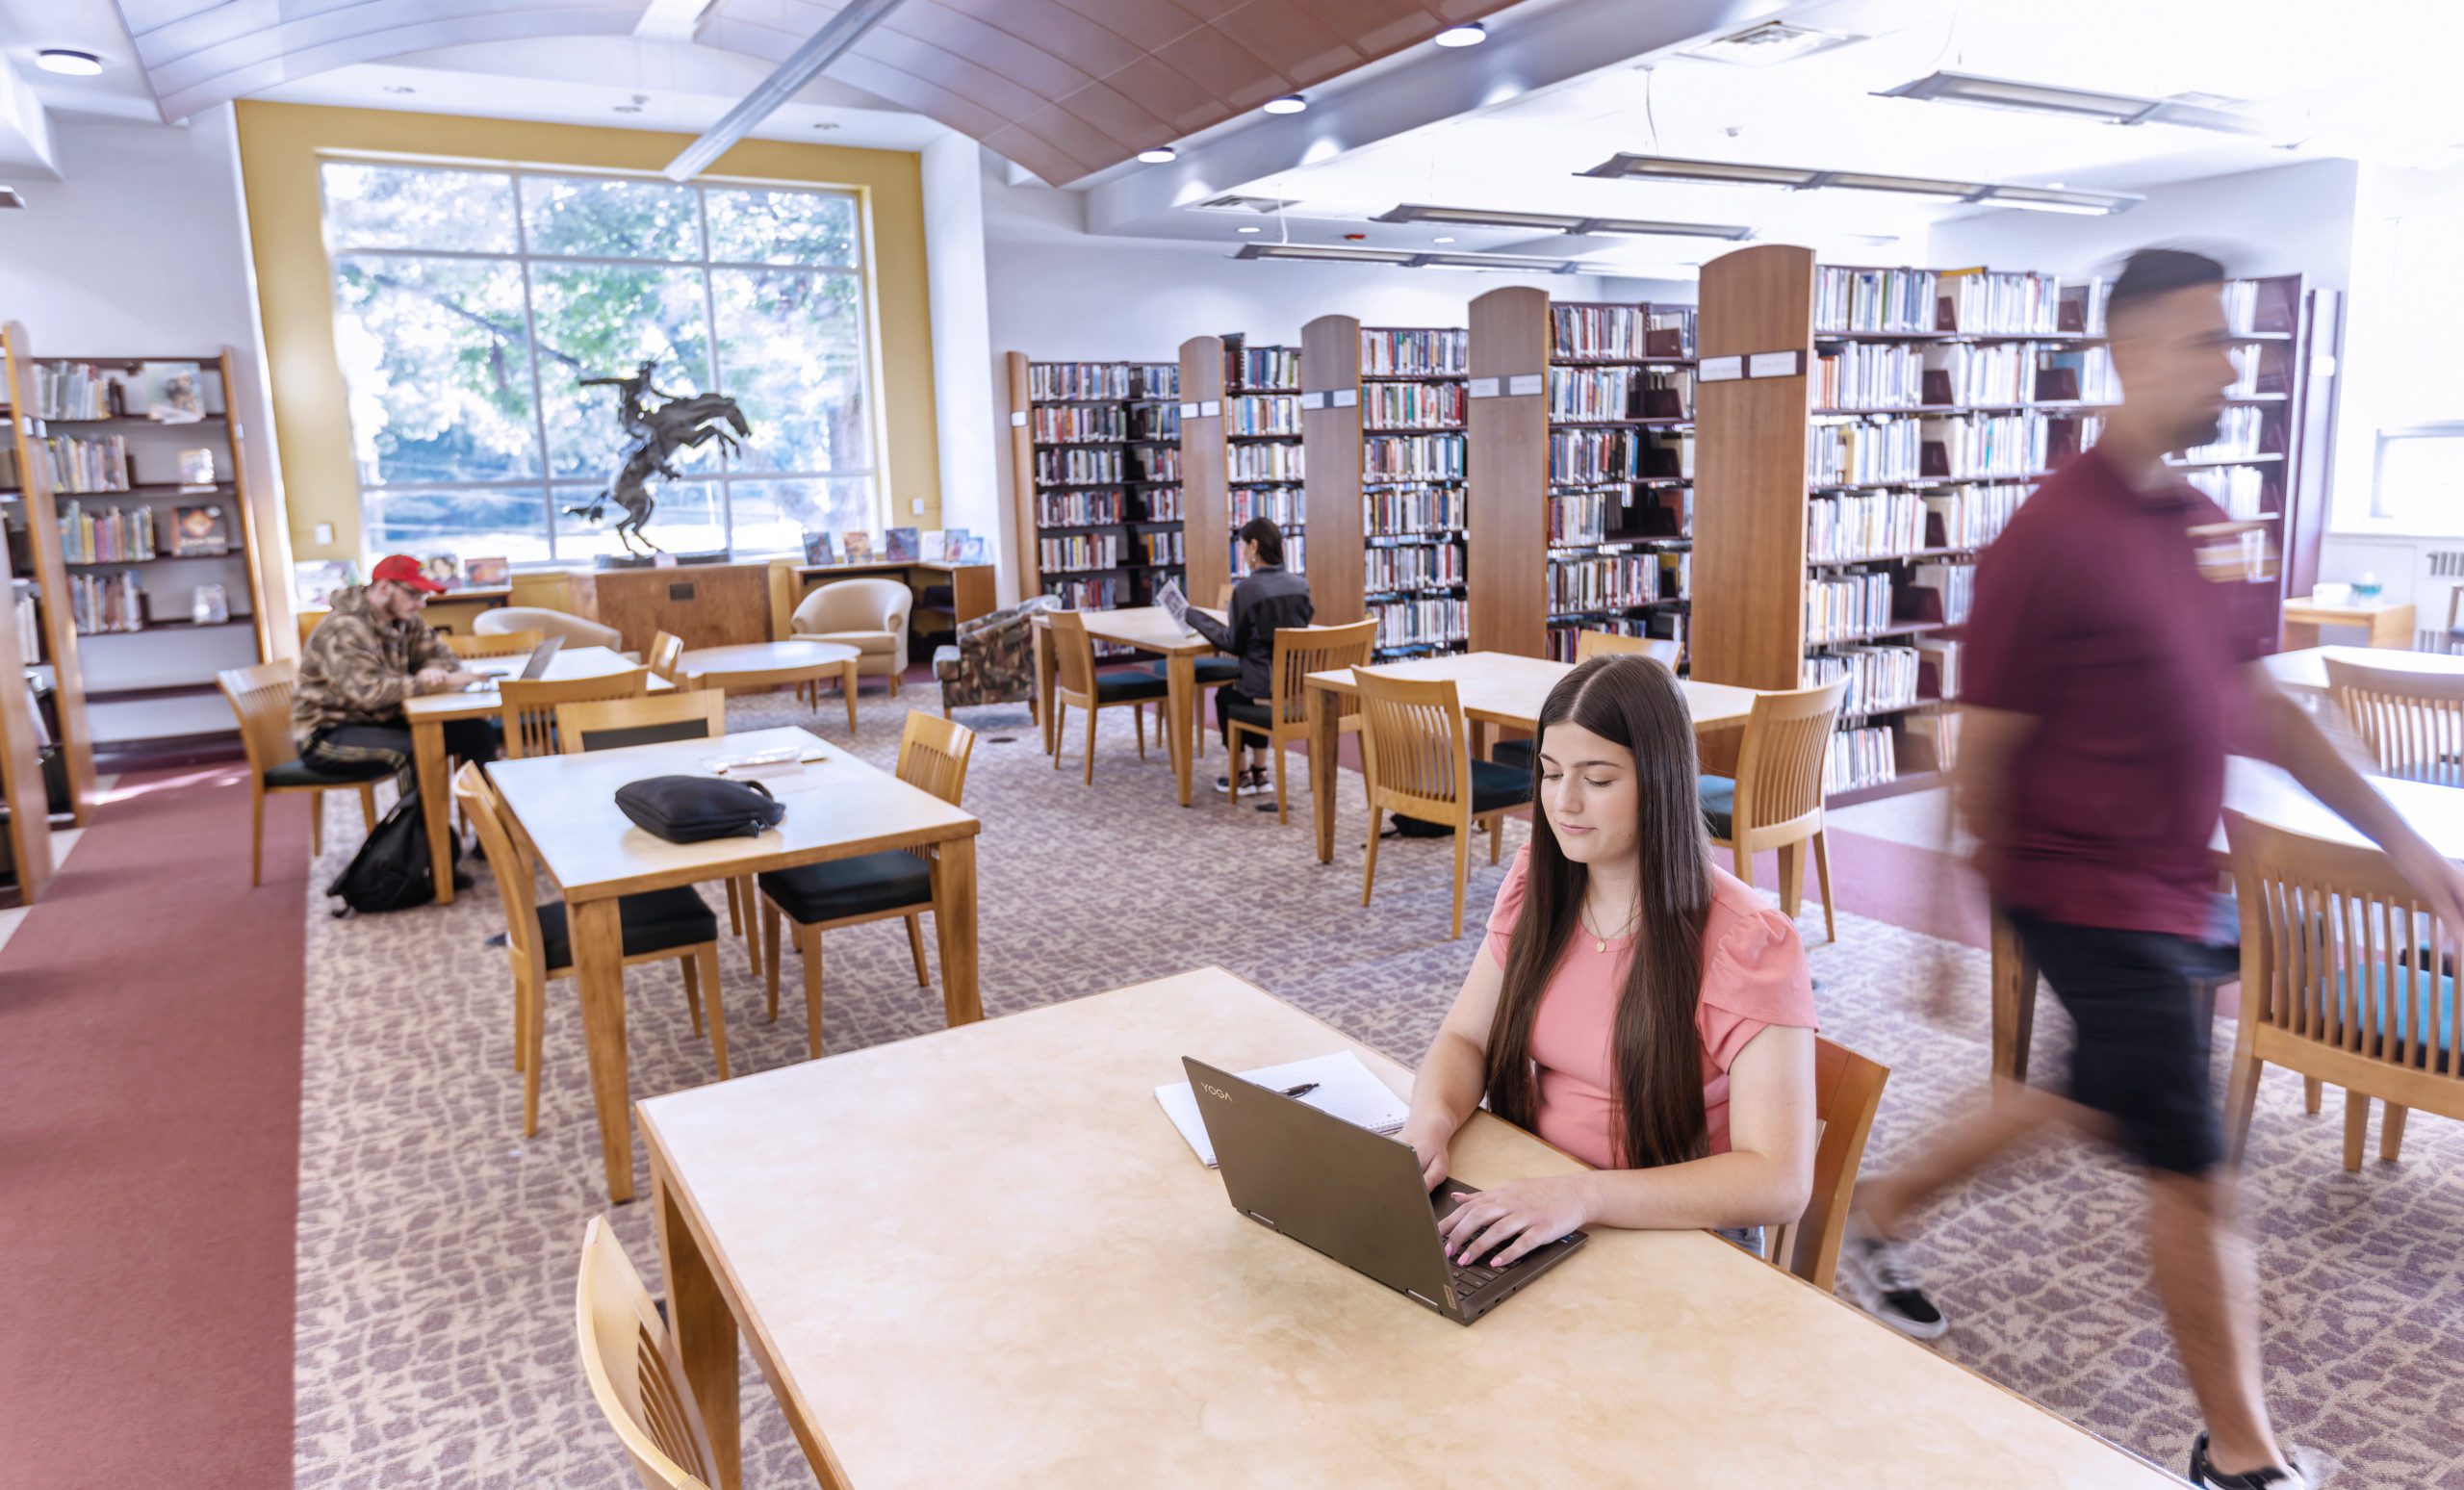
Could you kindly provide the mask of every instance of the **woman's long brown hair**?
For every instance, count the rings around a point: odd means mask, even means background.
[[[1631,956],[1612,1031],[1612,1071],[1620,1119],[1615,1156],[1624,1168],[1649,1168],[1700,1157],[1707,1140],[1700,1047],[1695,1019],[1701,981],[1702,937],[1712,894],[1711,863],[1697,784],[1697,756],[1690,715],[1673,674],[1653,659],[1614,655],[1581,663],[1551,691],[1539,715],[1533,748],[1533,801],[1540,802],[1540,756],[1553,725],[1572,723],[1630,751],[1639,791],[1637,834],[1640,906]],[[1543,994],[1576,930],[1587,886],[1587,867],[1564,857],[1553,830],[1536,825],[1530,840],[1526,892],[1514,929],[1500,1001],[1487,1042],[1486,1086],[1496,1115],[1527,1129],[1535,1124],[1537,1094],[1530,1049],[1532,1029]]]

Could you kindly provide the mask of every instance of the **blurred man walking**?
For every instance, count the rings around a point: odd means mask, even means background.
[[[2429,904],[2452,919],[2464,907],[2464,875],[2425,843],[2253,659],[2266,645],[2264,602],[2225,514],[2164,465],[2164,456],[2214,441],[2235,372],[2217,261],[2161,247],[2133,254],[2111,291],[2106,326],[2123,395],[2096,446],[2045,480],[1982,557],[1966,638],[1958,790],[1991,894],[2078,1028],[2067,1097],[2018,1088],[1913,1166],[1861,1186],[1844,1263],[1864,1306],[1904,1332],[1929,1339],[1948,1328],[1896,1245],[1909,1217],[1927,1199],[2036,1129],[2062,1122],[2122,1145],[2147,1172],[2153,1276],[2207,1426],[2191,1449],[2192,1480],[2222,1490],[2304,1490],[2323,1483],[2326,1467],[2276,1442],[2261,1387],[2254,1273],[2224,1153],[2190,958],[2209,934],[2216,880],[2208,845],[2221,810],[2227,748],[2268,756],[2385,850]]]

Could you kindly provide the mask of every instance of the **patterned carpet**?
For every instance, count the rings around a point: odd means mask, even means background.
[[[451,907],[336,921],[310,896],[297,1304],[297,1484],[319,1490],[404,1485],[622,1487],[632,1481],[581,1384],[573,1332],[573,1272],[585,1219],[605,1207],[570,983],[551,992],[541,1136],[522,1142],[504,953],[484,943],[502,919],[486,880]],[[1039,756],[1024,711],[982,710],[966,806],[980,814],[982,988],[990,1017],[1198,965],[1219,963],[1409,1063],[1424,1048],[1476,944],[1447,940],[1449,843],[1401,839],[1382,846],[1375,907],[1357,907],[1362,812],[1348,790],[1336,864],[1314,863],[1298,782],[1292,826],[1210,796],[1177,809],[1160,747],[1141,764],[1121,711],[1108,713],[1092,790]],[[2426,1118],[2413,1124],[2402,1163],[2342,1173],[2337,1111],[2306,1119],[2296,1081],[2279,1073],[2262,1092],[2248,1188],[2264,1270],[2269,1386],[2283,1429],[2345,1461],[2344,1487],[2464,1486],[2464,1128]],[[2048,1140],[1988,1174],[1928,1217],[1922,1252],[1953,1325],[1944,1352],[2165,1465],[2179,1466],[2197,1421],[2148,1288],[2134,1178],[2107,1154]],[[1892,1066],[1868,1162],[1883,1165],[1981,1099],[1987,1041],[1984,953],[1843,912],[1839,943],[1810,949],[1827,1033]],[[890,922],[829,934],[828,1048],[838,1051],[938,1028],[938,993],[915,988],[901,926]],[[712,1080],[707,1045],[689,1037],[680,982],[669,964],[629,974],[629,1021],[637,1095]],[[801,999],[767,1027],[738,942],[724,950],[732,1057],[739,1073],[803,1058]],[[747,1367],[745,1438],[748,1486],[812,1482],[765,1388]],[[731,704],[737,727],[799,722],[844,742],[834,700],[817,721],[778,697]],[[868,693],[856,751],[886,767],[904,708]],[[656,1288],[649,1207],[615,1208],[616,1228]],[[2066,1034],[2050,999],[2040,1022],[2039,1068],[2057,1069]],[[1481,918],[1502,876],[1476,855],[1467,920]],[[319,886],[357,844],[356,823],[337,818]],[[1980,1481],[2023,1483],[2023,1467],[1980,1467]],[[1923,1432],[1876,1402],[1878,1429]],[[899,705],[934,708],[931,689],[911,689]]]

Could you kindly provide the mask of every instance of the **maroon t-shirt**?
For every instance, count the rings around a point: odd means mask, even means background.
[[[2066,924],[2204,936],[2216,879],[2208,845],[2221,809],[2227,745],[2242,733],[2243,666],[2260,651],[2251,622],[2267,592],[2218,562],[2203,573],[2199,557],[2239,544],[2193,531],[2229,519],[2209,499],[2183,483],[2151,493],[2135,490],[2101,453],[2091,450],[2046,479],[1981,557],[1962,668],[1965,703],[2032,716],[2036,726],[2011,763],[2000,841],[1987,844],[1988,878],[1999,903]]]

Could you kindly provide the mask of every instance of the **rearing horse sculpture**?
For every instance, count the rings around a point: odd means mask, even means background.
[[[670,461],[680,450],[695,449],[714,439],[731,454],[740,449],[737,436],[750,437],[750,424],[733,398],[713,392],[672,399],[651,380],[658,359],[642,360],[631,376],[583,378],[578,386],[616,386],[620,391],[619,416],[628,438],[611,482],[589,501],[563,510],[598,522],[611,500],[627,511],[614,529],[629,553],[638,538],[644,552],[663,552],[641,531],[656,504],[646,484],[654,474],[673,480],[680,476]],[[665,399],[654,407],[645,405],[645,396]]]

